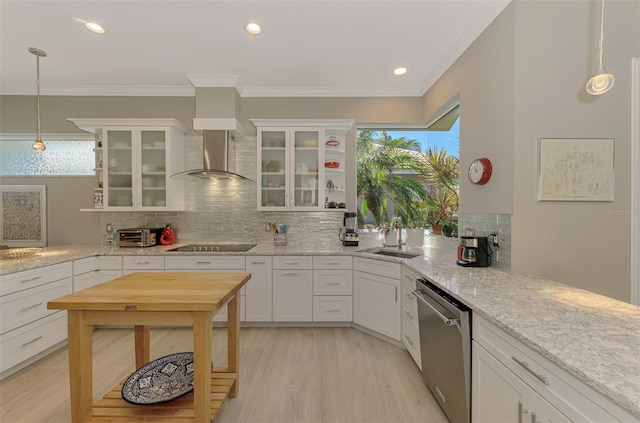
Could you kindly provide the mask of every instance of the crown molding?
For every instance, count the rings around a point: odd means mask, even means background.
[[[240,93],[241,97],[344,97],[413,97],[422,95],[418,89],[401,89],[374,87],[338,86],[318,86],[314,87],[300,86],[247,86]]]
[[[88,85],[41,85],[41,95],[56,96],[154,96],[177,97],[191,97],[195,96],[195,89],[191,86],[144,86]],[[0,87],[0,95],[36,95],[36,90],[32,83],[27,85],[18,85],[4,86]]]

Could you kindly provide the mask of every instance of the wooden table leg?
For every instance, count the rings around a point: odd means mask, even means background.
[[[136,369],[137,369],[150,362],[150,333],[149,326],[145,326],[135,325],[135,347]]]
[[[193,312],[194,371],[194,421],[198,423],[211,422],[211,377],[212,355],[212,326],[213,312]]]
[[[240,308],[240,298],[238,292],[228,304],[228,327],[227,331],[228,337],[228,371],[232,373],[236,373],[236,380],[229,393],[229,397],[235,397],[237,394],[239,386],[239,352]]]
[[[68,311],[68,340],[69,362],[71,415],[72,423],[82,423],[89,422],[92,417],[92,406],[93,400],[92,390],[93,386],[92,381],[92,337],[93,327],[89,325],[84,324],[82,311]]]

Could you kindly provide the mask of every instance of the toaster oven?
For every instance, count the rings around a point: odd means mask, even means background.
[[[117,230],[117,244],[121,247],[148,247],[155,246],[159,241],[161,235],[164,228],[132,228],[128,229],[123,229]]]

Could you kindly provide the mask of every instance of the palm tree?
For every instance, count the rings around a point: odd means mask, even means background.
[[[357,216],[361,225],[370,210],[377,226],[381,226],[388,218],[387,214],[388,200],[393,202],[395,213],[407,219],[417,217],[419,212],[413,205],[416,201],[426,200],[426,193],[424,187],[417,181],[405,178],[400,174],[393,172],[402,169],[420,173],[420,162],[412,152],[420,151],[420,146],[418,142],[404,137],[393,139],[384,131],[379,135],[376,131],[358,131],[357,140],[357,196],[362,199],[362,207]]]
[[[423,155],[423,164],[421,172],[429,189],[427,205],[427,221],[432,224],[440,224],[451,220],[453,215],[457,213],[459,198],[458,192],[459,170],[459,159],[454,156],[448,155],[446,150],[443,146],[440,150],[428,148]]]

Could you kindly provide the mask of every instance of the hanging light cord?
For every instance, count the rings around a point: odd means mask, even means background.
[[[40,112],[40,72],[39,65],[40,53],[36,54],[37,60],[37,137],[36,141],[41,141],[41,135]]]
[[[599,52],[599,66],[603,66],[603,50],[604,28],[604,13],[605,11],[604,0],[602,0],[601,3],[601,16],[600,31]]]

